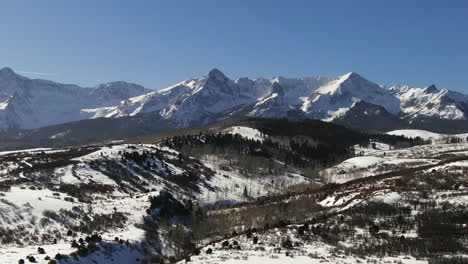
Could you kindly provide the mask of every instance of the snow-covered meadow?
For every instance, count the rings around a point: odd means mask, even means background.
[[[443,141],[452,137],[456,137],[461,138],[465,142],[468,137],[468,133],[456,134],[444,134],[436,133],[424,130],[412,129],[403,129],[399,130],[395,130],[386,133],[390,135],[403,136],[410,138],[414,138],[418,137],[425,140],[430,140],[434,142],[432,143],[438,143],[443,142]]]
[[[468,169],[466,161],[456,161],[445,163],[446,160],[466,157],[468,153],[468,142],[454,143],[449,144],[440,142],[433,142],[432,144],[422,145],[400,149],[391,149],[388,145],[374,141],[375,147],[374,149],[370,143],[368,148],[355,145],[355,151],[358,156],[348,159],[330,168],[325,169],[320,173],[324,179],[329,182],[343,183],[352,180],[400,170],[425,166],[431,167],[431,170],[443,170],[444,168],[457,167],[463,171]],[[444,165],[436,166],[440,163]]]

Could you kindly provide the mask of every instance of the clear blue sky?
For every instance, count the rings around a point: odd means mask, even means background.
[[[438,87],[468,92],[468,1],[349,1],[293,1],[218,0],[156,1],[81,0],[77,1],[50,0],[32,1],[2,1],[0,9],[0,66],[8,66],[17,71],[40,72],[55,75],[23,74],[32,77],[90,86],[104,81],[125,80],[142,84],[150,88],[159,89],[188,78],[203,75],[215,66],[232,78],[268,76],[302,77],[321,74],[335,76],[354,71],[373,81],[384,84],[405,83],[421,87],[435,83]]]

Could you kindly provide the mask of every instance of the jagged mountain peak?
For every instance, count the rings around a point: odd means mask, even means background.
[[[430,87],[425,88],[425,91],[428,93],[433,93],[438,91],[437,87],[433,84],[429,86]]]
[[[288,78],[286,78],[282,76],[275,76],[274,78],[273,76],[272,82],[274,83],[278,83],[278,84],[283,82]]]
[[[225,81],[229,79],[223,72],[216,68],[213,68],[213,69],[209,71],[208,76],[209,79],[213,79],[221,81]]]
[[[339,77],[338,78],[339,81],[343,82],[347,81],[362,82],[372,82],[370,81],[358,73],[356,72],[350,72],[348,73],[343,75]]]
[[[323,94],[336,95],[340,95],[346,93],[354,93],[361,92],[359,93],[371,92],[377,90],[385,90],[378,85],[366,79],[360,75],[354,72],[350,72],[337,78],[326,85],[321,87],[317,91],[317,93]]]
[[[361,75],[356,72],[350,72],[348,73],[343,75],[339,78],[364,78]]]
[[[367,79],[363,77],[359,74],[355,72],[350,72],[340,76],[334,80],[332,81],[336,83],[341,83],[349,81],[355,81],[353,82],[360,81],[368,81]]]
[[[208,74],[205,78],[201,79],[201,82],[193,86],[194,87],[193,94],[196,94],[200,92],[203,94],[221,93],[224,94],[235,95],[239,93],[239,87],[234,81],[230,79],[223,73],[218,69],[214,67]]]
[[[7,67],[4,67],[0,69],[0,78],[10,78],[17,75],[11,68]]]
[[[396,115],[400,112],[400,106],[399,102],[390,92],[378,85],[366,79],[354,72],[351,72],[341,76],[318,89],[303,103],[302,110],[313,118],[331,120],[346,113],[355,103],[361,100],[370,103],[383,106],[389,112]]]
[[[272,85],[272,93],[277,93],[279,95],[284,95],[285,92],[283,88],[279,83],[278,81],[274,81]]]

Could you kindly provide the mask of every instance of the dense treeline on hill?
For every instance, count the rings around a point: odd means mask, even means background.
[[[335,124],[314,120],[263,119],[252,118],[248,119],[226,121],[221,124],[221,128],[233,126],[247,126],[257,129],[264,135],[262,141],[244,138],[240,135],[209,131],[192,134],[174,136],[164,140],[163,144],[185,154],[199,158],[216,157],[227,162],[230,167],[236,166],[243,172],[259,174],[263,172],[273,173],[291,169],[299,169],[304,175],[316,174],[310,171],[330,166],[355,155],[353,147],[355,144],[368,145],[371,140],[388,143],[393,146],[403,145],[408,146],[427,143],[421,140],[382,134],[366,134],[357,132]]]
[[[267,135],[277,137],[291,137],[304,136],[321,142],[327,144],[347,145],[356,144],[368,140],[368,135],[331,123],[318,120],[304,119],[275,119],[253,118],[230,121],[226,121],[225,124],[239,125],[240,126],[245,125],[256,129]]]
[[[128,140],[134,142],[144,142],[151,143],[172,135],[191,134],[200,131],[208,131],[216,127],[226,127],[230,125],[242,125],[255,128],[271,136],[286,137],[303,136],[331,144],[343,144],[364,142],[370,136],[336,124],[317,120],[247,118],[226,120],[199,127],[192,127],[184,129],[177,129],[177,124],[157,117],[150,113],[118,118],[102,118],[78,121],[30,130],[0,132],[1,151],[44,147],[56,147],[73,146],[118,140]],[[398,141],[409,141],[401,137]],[[424,128],[431,131],[435,129]]]
[[[146,113],[133,116],[127,116],[119,118],[102,118],[83,120],[40,128],[31,130],[0,132],[0,151],[46,147],[56,147],[75,146],[130,138],[158,133],[162,133],[175,130],[176,125],[169,121],[161,119],[150,113]]]
[[[351,152],[347,148],[339,145],[313,144],[305,140],[301,141],[289,140],[289,145],[282,144],[279,142],[274,142],[270,139],[267,139],[262,142],[244,138],[238,135],[218,133],[213,134],[178,136],[169,139],[164,142],[165,145],[172,148],[193,154],[209,155],[230,154],[231,158],[243,155],[247,156],[260,157],[268,159],[275,159],[285,163],[290,164],[296,167],[304,167],[312,160],[319,160],[324,162],[336,160],[338,156],[349,156]]]
[[[324,144],[329,144],[342,145],[348,147],[352,145],[359,144],[363,145],[369,143],[371,140],[389,144],[396,147],[399,144],[404,144],[412,146],[430,143],[420,138],[407,138],[403,136],[399,136],[377,133],[367,133],[358,131],[333,123],[309,119],[285,119],[248,118],[237,120],[227,120],[222,123],[224,127],[233,126],[246,126],[254,128],[271,137],[306,137]]]

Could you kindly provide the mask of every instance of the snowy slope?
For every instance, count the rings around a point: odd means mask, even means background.
[[[458,137],[462,139],[465,142],[468,136],[468,133],[456,134],[442,134],[434,133],[429,131],[413,129],[404,129],[402,130],[396,130],[388,132],[387,133],[387,134],[392,135],[404,136],[410,138],[414,138],[419,137],[425,140],[441,141],[446,138],[453,137]]]
[[[266,136],[262,136],[262,133],[258,130],[253,128],[240,126],[233,126],[222,131],[232,134],[237,134],[245,138],[254,140],[263,141],[265,137]]]
[[[419,247],[426,245],[427,233],[419,226],[406,224],[414,219],[421,219],[430,211],[450,211],[462,217],[468,203],[467,186],[454,188],[442,185],[444,181],[451,178],[464,186],[467,178],[462,174],[449,174],[445,177],[432,173],[432,175],[423,172],[402,176],[391,176],[381,179],[368,179],[327,189],[290,195],[282,199],[272,199],[269,205],[278,203],[278,216],[290,220],[290,224],[280,224],[263,229],[261,224],[241,225],[242,221],[231,220],[242,214],[244,210],[263,212],[265,216],[271,217],[271,212],[262,207],[264,203],[241,205],[227,209],[214,209],[211,213],[212,217],[224,214],[236,229],[236,234],[205,244],[202,249],[179,263],[335,263],[419,263],[434,263],[434,259],[441,259],[440,255],[420,254],[408,249],[410,244]],[[286,208],[299,205],[293,201],[302,201],[315,202],[321,206],[323,214],[317,213],[310,218],[293,215],[289,218],[284,212]],[[447,263],[453,256],[453,260],[466,261],[464,238],[458,240],[462,246],[446,255]],[[430,224],[440,221],[434,213],[424,220]],[[436,250],[443,251],[447,250],[446,244],[442,243],[437,247],[430,247],[431,253]],[[461,228],[465,227],[465,222],[461,220],[455,223]],[[438,241],[440,234],[430,238]],[[358,164],[375,166],[370,163]],[[311,208],[304,206],[309,213]],[[431,208],[427,209],[428,204],[432,204]],[[299,214],[299,209],[293,213]]]
[[[397,85],[386,88],[399,99],[403,115],[405,118],[414,119],[418,117],[433,117],[445,119],[467,119],[468,100],[468,96],[463,94],[445,89],[440,90],[434,85],[424,88],[416,88],[409,86],[403,86]]]
[[[361,263],[363,259],[358,256],[347,254],[337,253],[337,248],[343,247],[343,244],[335,245],[331,245],[322,241],[315,241],[319,238],[309,239],[303,235],[299,235],[296,230],[298,226],[290,226],[287,228],[278,228],[272,229],[266,232],[260,232],[255,236],[262,242],[254,243],[252,238],[242,235],[222,241],[231,245],[238,245],[240,249],[231,249],[227,247],[223,247],[222,243],[218,243],[204,247],[199,255],[191,256],[189,263],[200,264],[218,263],[235,264],[255,264],[259,263],[278,264],[308,264],[331,263],[348,264]],[[388,257],[373,257],[365,257],[366,263],[390,263],[413,264],[427,264],[428,262],[424,260],[417,260],[416,258],[408,256]],[[280,246],[288,238],[296,245],[292,248],[285,248]],[[212,254],[207,254],[207,250],[212,250]],[[188,262],[180,261],[180,264]],[[315,225],[320,227],[322,225]]]
[[[444,153],[449,153],[451,157],[465,157],[468,153],[468,142],[448,144],[438,141],[434,141],[433,144],[423,145],[401,149],[389,149],[384,147],[375,149],[370,148],[366,149],[360,148],[356,149],[356,154],[363,155],[348,159],[330,168],[324,169],[320,173],[325,180],[329,182],[343,183],[352,180],[381,174],[393,171],[396,171],[408,168],[413,168],[428,165],[434,165],[434,169],[445,167],[437,167],[436,165],[448,157],[441,154]],[[446,164],[450,167],[457,166],[466,166],[465,162],[460,163]],[[412,131],[412,135],[422,136],[429,135],[424,133]],[[409,135],[408,133],[403,135]],[[377,146],[381,144],[377,143]]]
[[[357,102],[362,100],[374,104],[383,106],[387,111],[394,114],[398,114],[400,109],[398,100],[380,86],[369,81],[360,76],[359,74],[351,72],[339,78],[320,88],[311,95],[304,103],[301,109],[309,116],[313,118],[331,120],[342,115],[348,110]]]
[[[403,130],[396,130],[388,132],[387,133],[387,134],[392,135],[404,136],[410,138],[414,138],[419,137],[426,140],[431,139],[437,139],[441,137],[442,135],[440,134],[427,131],[423,130],[411,129],[405,129]]]
[[[129,242],[138,248],[130,248],[128,246],[114,245],[107,250],[114,252],[107,257],[102,255],[92,255],[88,259],[70,263],[94,263],[105,258],[109,260],[113,258],[127,261],[118,263],[139,263],[136,259],[141,257],[142,253],[136,245],[145,239],[145,231],[141,226],[149,204],[148,197],[157,195],[162,190],[168,190],[181,199],[188,199],[202,204],[215,202],[220,200],[245,201],[243,193],[245,187],[249,189],[252,197],[275,193],[285,186],[309,182],[304,176],[290,174],[256,178],[244,176],[234,170],[227,170],[219,165],[224,162],[212,156],[200,161],[190,157],[181,157],[178,152],[168,148],[150,144],[123,144],[101,147],[91,147],[63,149],[38,149],[0,153],[0,174],[2,178],[2,188],[0,192],[0,225],[12,230],[13,234],[0,241],[0,260],[4,263],[14,263],[28,255],[32,255],[42,259],[37,263],[48,263],[43,259],[46,255],[37,255],[37,246],[45,247],[48,256],[53,256],[57,253],[69,253],[74,250],[69,246],[73,240],[86,236],[85,232],[76,231],[76,236],[66,236],[67,231],[71,229],[76,230],[83,223],[106,216],[111,217],[106,219],[125,219],[121,222],[93,225],[107,243],[113,241],[115,236]],[[248,136],[259,136],[257,132],[251,129],[239,127],[236,131]],[[164,253],[171,254],[170,248],[160,245]],[[58,244],[53,243],[54,238],[58,239]],[[11,187],[5,188],[5,181]]]
[[[281,77],[277,77],[270,80],[271,86],[266,94],[258,98],[256,102],[247,109],[247,116],[276,118],[285,117],[299,117],[301,114],[299,109],[309,95],[320,87],[327,84],[330,80],[329,78],[322,76],[316,76],[318,77],[313,77],[298,79],[289,79]]]

